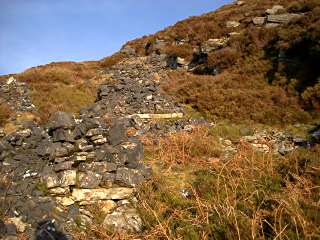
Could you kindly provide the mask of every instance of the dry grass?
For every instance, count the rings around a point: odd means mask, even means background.
[[[212,158],[216,158],[220,157],[221,153],[221,144],[220,144],[212,138],[211,134],[208,129],[204,128],[195,128],[193,136],[185,132],[169,135],[165,138],[161,138],[158,140],[156,145],[153,145],[152,152],[152,156],[148,156],[148,152],[146,158],[151,158],[155,161],[171,165],[172,164],[179,164],[186,165],[190,162],[195,162],[201,163],[207,159]],[[157,159],[153,158],[155,153],[157,155]]]
[[[311,150],[298,150],[284,157],[258,153],[249,145],[240,142],[237,147],[238,153],[223,161],[216,157],[216,149],[222,148],[217,139],[208,129],[197,129],[192,134],[180,133],[166,136],[158,140],[148,138],[144,139],[146,146],[146,163],[153,167],[154,173],[152,180],[140,187],[138,198],[140,202],[139,210],[144,222],[144,228],[142,233],[133,235],[114,234],[97,226],[89,227],[87,231],[78,234],[76,239],[92,239],[93,235],[97,239],[216,239],[318,239],[320,235],[320,211],[319,198],[320,194],[319,163],[318,158],[320,151],[319,146]],[[180,193],[184,188],[189,192],[189,196],[185,197]]]
[[[42,122],[45,122],[52,113],[56,111],[65,111],[75,113],[79,112],[82,107],[86,107],[94,101],[96,97],[96,89],[99,83],[106,80],[106,78],[101,71],[112,66],[122,60],[123,56],[120,54],[116,54],[99,61],[83,62],[79,63],[73,62],[58,62],[32,68],[14,76],[20,81],[24,81],[28,83],[31,90],[31,98],[38,110]]]
[[[320,151],[319,147],[309,151],[298,151],[284,158],[276,157],[271,154],[261,154],[254,152],[250,146],[244,145],[239,145],[237,154],[226,162],[216,163],[199,161],[199,156],[202,160],[202,153],[197,157],[189,154],[186,158],[188,162],[180,163],[181,156],[175,161],[172,161],[172,152],[176,152],[176,156],[181,155],[181,150],[193,147],[185,143],[185,135],[177,135],[173,143],[163,146],[162,151],[156,150],[157,162],[161,161],[166,163],[160,171],[156,171],[154,180],[142,186],[140,197],[142,204],[141,211],[146,224],[144,239],[295,239],[315,239],[320,236],[319,221],[320,208],[319,203],[319,178],[316,174],[319,170],[319,163],[317,157]],[[183,198],[180,192],[182,185],[193,193],[190,198]],[[201,141],[198,131],[188,137],[197,139],[198,144],[207,144],[208,138]],[[156,145],[156,149],[162,146],[161,143]]]
[[[310,118],[307,113],[303,111],[294,97],[290,97],[280,88],[268,85],[260,74],[260,80],[258,72],[250,76],[250,71],[254,72],[263,66],[256,66],[264,63],[259,61],[253,62],[249,61],[247,69],[236,69],[233,73],[227,72],[214,76],[199,76],[181,72],[172,72],[163,87],[165,91],[169,93],[173,96],[180,102],[190,105],[196,110],[201,112],[214,119],[228,119],[236,121],[251,120],[257,122],[272,124],[277,124],[294,122],[299,121],[308,121]],[[246,71],[245,75],[240,71]]]
[[[120,53],[116,53],[108,57],[104,58],[101,60],[100,61],[100,66],[104,68],[109,68],[115,65],[125,59],[125,55]]]
[[[43,122],[47,121],[51,114],[57,111],[63,111],[73,113],[78,113],[81,108],[85,107],[94,102],[95,98],[96,90],[96,86],[92,84],[80,84],[82,85],[68,86],[63,85],[53,86],[41,86],[41,90],[39,85],[33,89],[32,94],[32,98],[34,103],[37,107],[40,114],[41,120]]]
[[[165,48],[165,53],[172,56],[176,56],[178,57],[185,58],[187,60],[191,60],[191,55],[192,57],[193,50],[192,46],[191,46],[187,44],[182,44],[184,45],[170,45]]]
[[[99,62],[91,61],[93,62],[84,62],[80,63],[72,62],[58,62],[32,68],[28,69],[21,73],[16,76],[19,80],[27,82],[31,84],[47,82],[59,83],[70,84],[83,83],[96,76],[97,72],[100,68],[99,67]]]
[[[12,112],[8,106],[6,104],[2,103],[1,105],[0,103],[0,126],[2,126],[6,124],[10,117],[12,113]]]
[[[84,62],[80,63],[70,62],[66,62],[52,63],[47,65],[31,68],[14,76],[20,81],[24,81],[28,83],[31,91],[31,99],[38,109],[40,117],[43,122],[47,120],[51,113],[58,111],[78,112],[81,108],[86,106],[93,102],[95,98],[97,84],[103,80],[99,73],[100,69],[99,62],[95,62]]]

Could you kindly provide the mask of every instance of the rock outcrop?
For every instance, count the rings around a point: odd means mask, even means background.
[[[295,19],[299,19],[299,18],[304,15],[300,13],[287,13],[285,8],[283,6],[279,5],[274,5],[271,9],[267,9],[266,12],[267,16],[258,16],[253,18],[252,21],[255,25],[260,26],[266,25],[265,26],[265,27],[270,28],[279,26],[281,24],[286,24]]]

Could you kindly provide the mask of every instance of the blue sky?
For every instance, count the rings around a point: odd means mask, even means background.
[[[0,75],[4,74],[20,72],[27,68],[55,61],[70,61],[97,60],[109,55],[116,51],[126,42],[141,36],[156,32],[180,20],[214,10],[223,5],[232,1],[229,0],[111,0],[0,0]]]

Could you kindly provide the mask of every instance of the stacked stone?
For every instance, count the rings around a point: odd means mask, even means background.
[[[161,73],[164,68],[164,66],[160,59],[155,57],[129,59],[116,65],[112,68],[108,70],[108,74],[112,75],[112,79],[100,85],[97,98],[96,103],[88,108],[82,109],[81,113],[86,115],[99,116],[106,114],[113,116],[123,116],[142,113],[164,113],[181,112],[183,108],[173,102],[169,97],[162,94],[160,88],[160,77],[158,73]]]
[[[18,82],[14,77],[10,77],[7,81],[0,81],[0,103],[4,102],[9,105],[12,111],[19,112],[31,112],[36,110],[29,96],[29,91],[26,83],[22,82]]]
[[[32,122],[24,124],[24,128],[3,138],[0,144],[0,173],[10,183],[5,192],[0,189],[0,206],[10,213],[11,219],[18,218],[33,229],[41,221],[49,219],[55,219],[62,223],[73,222],[77,219],[84,225],[92,222],[92,215],[85,210],[85,206],[98,204],[104,206],[106,215],[104,225],[137,232],[141,226],[141,219],[136,213],[131,203],[135,191],[134,187],[146,180],[151,174],[151,170],[139,162],[143,156],[143,145],[138,139],[127,136],[125,126],[120,120],[112,119],[107,123],[100,118],[83,117],[76,120],[69,114],[62,112],[57,112],[49,120],[48,124],[43,129]],[[130,224],[124,219],[131,219]],[[29,205],[22,205],[27,201]]]

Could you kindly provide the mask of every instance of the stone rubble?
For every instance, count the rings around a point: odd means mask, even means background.
[[[89,108],[85,108],[81,110],[81,114],[93,116],[101,116],[106,115],[119,116],[123,116],[146,113],[164,113],[183,112],[183,108],[175,103],[167,96],[161,94],[160,87],[160,81],[154,73],[163,74],[165,67],[165,62],[161,60],[159,56],[155,56],[153,57],[145,57],[135,58],[135,60],[129,59],[111,68],[107,73],[111,75],[112,79],[104,83],[99,87],[97,100],[95,104]]]
[[[26,83],[22,82],[18,82],[14,77],[10,77],[7,81],[0,81],[0,103],[4,103],[8,104],[8,105],[13,112],[32,112],[36,110],[35,106],[33,105],[31,100],[29,96],[29,90]]]
[[[258,152],[285,155],[296,149],[300,147],[308,147],[306,148],[312,147],[312,143],[305,139],[294,138],[291,134],[286,133],[274,130],[272,131],[264,130],[256,132],[252,135],[244,136],[240,138],[239,142],[235,143],[231,142],[230,140],[221,138],[220,141],[224,146],[224,151],[228,157],[231,153],[233,154],[237,152],[237,148],[236,144],[240,143],[249,144],[252,148]]]

